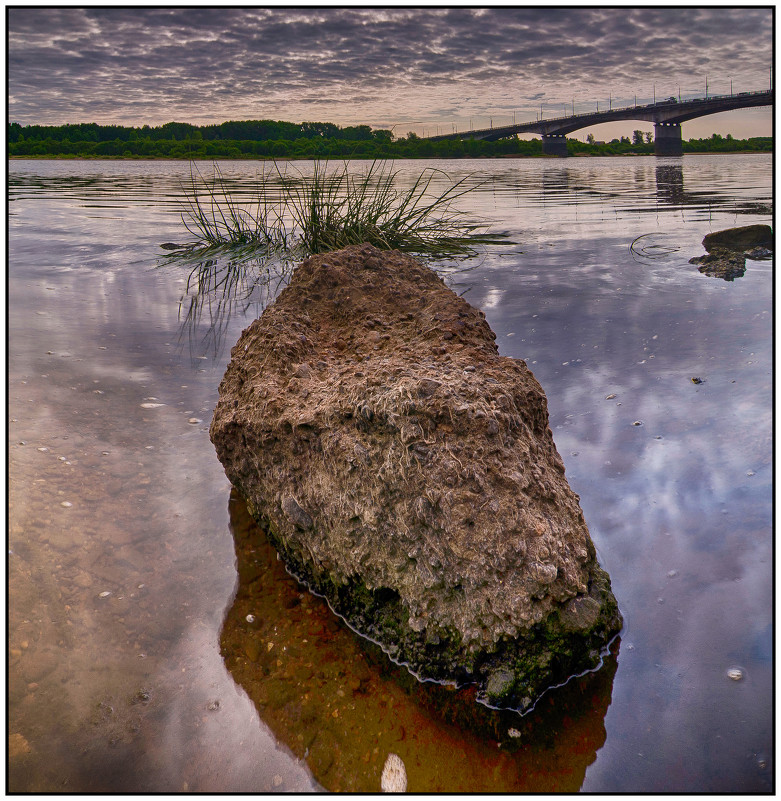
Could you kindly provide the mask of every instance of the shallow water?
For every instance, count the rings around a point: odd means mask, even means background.
[[[703,253],[700,240],[710,230],[772,220],[772,158],[762,155],[430,162],[482,185],[460,204],[518,244],[497,248],[465,265],[440,265],[453,289],[484,310],[503,354],[525,359],[547,393],[553,434],[626,621],[622,637],[601,671],[548,695],[532,728],[519,721],[517,742],[487,753],[485,735],[470,730],[463,707],[406,682],[281,571],[226,480],[206,433],[231,345],[285,279],[255,286],[251,264],[229,296],[224,292],[225,258],[202,270],[200,287],[189,278],[193,266],[166,260],[158,245],[185,239],[177,205],[190,167],[178,162],[9,162],[9,785],[11,791],[249,791],[325,789],[377,790],[386,753],[398,753],[406,763],[411,790],[527,790],[759,792],[772,789],[772,261],[747,261],[746,274],[730,282],[701,274],[688,260]],[[224,162],[220,167],[229,185],[250,195],[259,162]],[[403,181],[417,175],[426,162],[397,163]],[[264,625],[245,631],[247,613]]]

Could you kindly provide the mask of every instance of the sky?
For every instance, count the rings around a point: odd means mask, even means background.
[[[435,134],[561,115],[647,102],[671,96],[698,97],[716,94],[768,89],[773,61],[773,7],[720,6],[700,7],[630,6],[465,7],[329,6],[312,8],[268,6],[218,8],[205,6],[61,7],[11,7],[7,9],[8,119],[25,125],[88,122],[141,126],[176,121],[204,124],[246,119],[331,122],[343,126],[360,124],[392,129],[396,136]],[[732,111],[683,123],[683,138],[730,133],[738,138],[773,134],[771,109]],[[651,123],[628,120],[570,134],[583,140],[590,131],[599,140],[652,128]]]

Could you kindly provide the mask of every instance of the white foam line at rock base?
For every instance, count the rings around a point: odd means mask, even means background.
[[[353,627],[347,619],[335,610],[326,596],[312,589],[308,582],[302,579],[292,571],[280,556],[287,573],[312,594],[324,600],[333,614],[341,620],[353,633],[377,646],[388,658],[393,664],[404,668],[421,683],[431,683],[443,686],[452,686],[459,689],[469,686],[477,682],[468,682],[460,685],[455,680],[440,680],[421,676],[406,662],[395,659],[383,645],[383,644]],[[494,706],[490,704],[478,693],[475,700],[487,708],[498,711],[508,711],[517,713],[520,717],[524,717],[532,712],[543,697],[550,691],[563,687],[575,679],[597,672],[603,667],[605,658],[610,652],[611,645],[622,635],[623,626],[599,652],[599,661],[594,667],[586,669],[580,673],[571,675],[562,682],[547,688],[538,696],[528,708],[524,710]]]
[[[468,686],[468,684],[459,685],[458,682],[451,680],[440,680],[421,676],[411,667],[409,663],[394,658],[390,652],[380,642],[358,630],[341,614],[335,610],[326,596],[312,589],[308,582],[304,580],[294,573],[282,559],[286,572],[298,582],[304,586],[312,594],[324,600],[333,614],[341,620],[353,633],[377,646],[388,658],[394,664],[404,668],[421,683],[432,683],[447,686],[452,686],[457,688]]]

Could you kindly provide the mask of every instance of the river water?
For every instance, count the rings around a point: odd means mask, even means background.
[[[230,271],[226,256],[199,267],[167,257],[160,243],[185,241],[180,204],[191,168],[182,162],[9,161],[8,401],[9,405],[8,680],[9,790],[27,792],[243,792],[329,790],[377,791],[383,762],[392,751],[406,763],[410,791],[766,792],[773,788],[772,629],[772,260],[747,260],[745,274],[730,281],[700,273],[688,260],[703,253],[701,239],[709,231],[772,220],[772,157],[755,155],[413,162],[396,163],[402,185],[428,167],[447,170],[434,185],[465,178],[479,187],[458,204],[515,243],[491,248],[472,261],[437,265],[452,288],[486,313],[502,354],[526,360],[547,393],[552,432],[626,622],[601,670],[546,695],[532,718],[487,723],[518,728],[517,747],[499,746],[469,724],[469,698],[437,696],[371,651],[286,573],[230,488],[207,436],[219,382],[239,333],[284,284],[284,274],[259,283],[251,261]],[[221,162],[222,177],[238,196],[251,196],[262,162]],[[303,161],[286,168],[305,175],[313,166]]]

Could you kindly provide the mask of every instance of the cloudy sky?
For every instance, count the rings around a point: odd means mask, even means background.
[[[527,120],[575,112],[645,102],[672,95],[699,96],[717,94],[769,88],[772,59],[772,10],[768,7],[522,7],[518,8],[288,7],[175,7],[89,8],[19,7],[8,10],[9,119],[23,124],[81,122],[158,125],[172,120],[203,124],[233,119],[326,120],[341,125],[361,124],[427,134]],[[684,124],[684,138],[719,132],[742,136],[771,134],[771,110],[761,109],[715,115]],[[609,126],[599,126],[596,138],[608,138]],[[631,131],[637,123],[618,124]]]

